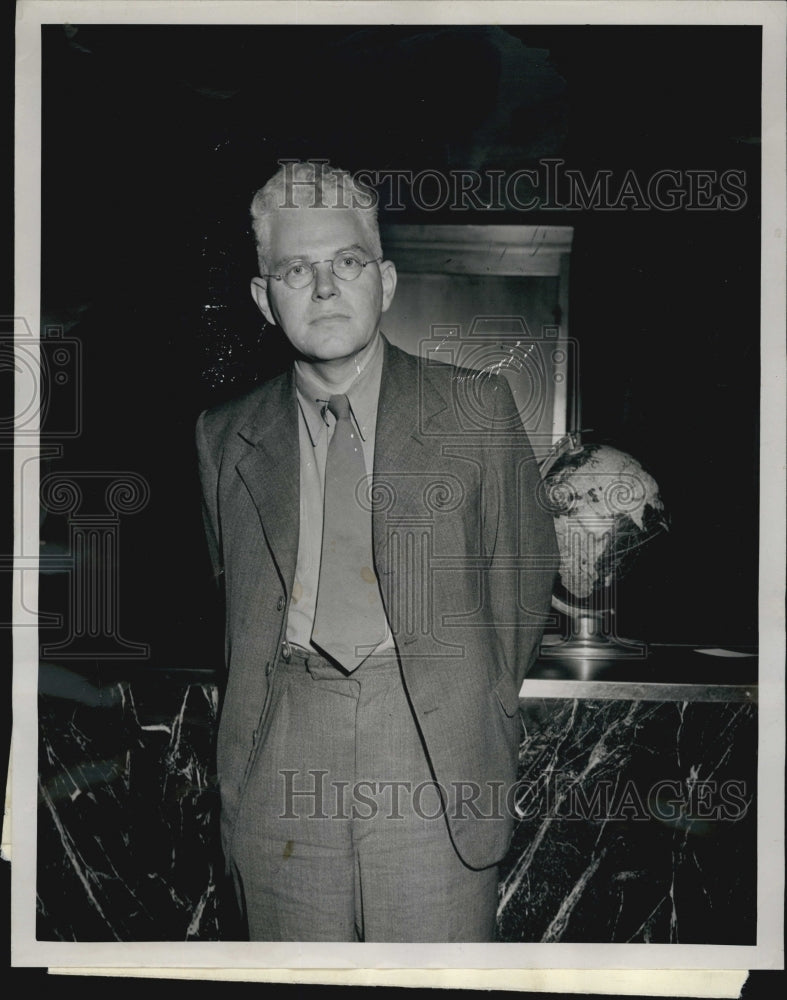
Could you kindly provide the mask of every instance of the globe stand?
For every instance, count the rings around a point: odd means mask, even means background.
[[[546,636],[542,643],[540,654],[541,658],[567,660],[573,672],[586,679],[602,671],[605,665],[611,661],[634,660],[644,660],[647,656],[647,645],[642,641],[623,639],[615,636],[611,625],[614,614],[614,610],[581,609],[568,604],[555,595],[553,599],[553,606],[567,616],[570,631],[564,636]]]
[[[667,525],[655,480],[630,456],[607,445],[582,445],[582,431],[576,429],[555,444],[541,466],[544,507],[554,515],[560,555],[560,590],[568,596],[568,601],[555,592],[551,604],[568,618],[568,634],[545,636],[541,646],[542,669],[556,675],[567,674],[587,680],[611,670],[623,660],[646,660],[648,653],[646,643],[617,637],[614,627],[618,580],[641,546]],[[579,393],[575,394],[572,426],[580,427]]]

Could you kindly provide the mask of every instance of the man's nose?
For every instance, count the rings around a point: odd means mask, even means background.
[[[313,265],[315,275],[314,280],[312,297],[315,299],[324,299],[332,297],[339,294],[339,290],[336,277],[333,272],[331,261],[317,263]]]

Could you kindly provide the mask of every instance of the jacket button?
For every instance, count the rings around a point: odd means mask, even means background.
[[[283,596],[279,596],[277,603],[277,610],[281,611],[283,609],[284,605],[284,600]]]

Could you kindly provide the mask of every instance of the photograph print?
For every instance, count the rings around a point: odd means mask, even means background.
[[[32,851],[16,948],[19,964],[155,964],[202,964],[193,943],[211,944],[211,964],[284,965],[278,943],[316,942],[310,965],[359,944],[425,946],[391,953],[393,964],[462,963],[450,945],[520,945],[490,964],[681,966],[745,968],[780,963],[780,905],[768,893],[781,893],[781,854],[763,855],[763,828],[782,790],[761,785],[781,751],[762,731],[782,732],[772,632],[762,600],[760,547],[770,501],[761,489],[761,374],[770,370],[762,323],[764,23],[523,23],[510,6],[486,24],[359,23],[271,23],[105,23],[86,16],[40,26],[40,299],[20,300],[13,331],[18,367],[16,472],[38,598],[18,622],[38,661],[24,664],[31,724],[25,729]]]

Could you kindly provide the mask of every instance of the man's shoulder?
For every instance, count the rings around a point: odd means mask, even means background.
[[[498,394],[499,388],[506,404],[511,396],[508,382],[499,364],[477,368],[458,365],[448,360],[449,350],[445,352],[448,357],[440,358],[437,351],[425,358],[411,354],[389,343],[391,360],[399,375],[412,382],[416,381],[426,391],[435,391],[446,398],[458,392],[465,392],[472,387],[475,393],[491,401]]]
[[[270,401],[280,399],[287,389],[290,379],[289,372],[284,372],[252,388],[241,395],[212,406],[201,413],[199,420],[207,438],[223,437],[240,430],[248,423],[253,420]]]
[[[431,354],[427,357],[415,355],[388,341],[389,363],[408,377],[416,376],[434,384],[446,386],[472,374],[473,370],[458,366],[447,360]]]

